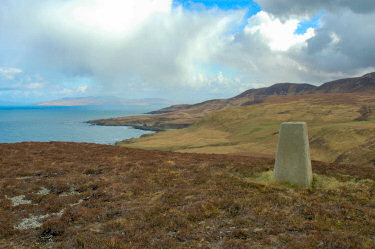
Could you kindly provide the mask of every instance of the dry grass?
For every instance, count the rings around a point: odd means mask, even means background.
[[[149,151],[102,145],[51,142],[53,143],[40,143],[0,144],[0,248],[7,248],[375,248],[375,167],[357,166],[312,162],[315,175],[314,188],[307,190],[272,183],[273,159],[242,156],[197,154]],[[31,216],[42,216],[51,215],[41,220],[42,226],[23,230],[14,229],[22,220]],[[22,195],[33,203],[14,206],[9,198]]]
[[[313,159],[321,161],[347,163],[362,165],[375,163],[375,114],[371,111],[375,104],[375,99],[374,95],[354,94],[325,94],[323,95],[310,95],[267,98],[264,103],[249,106],[229,108],[210,114],[199,120],[192,126],[184,129],[157,133],[143,137],[118,143],[125,146],[135,148],[164,150],[184,152],[213,153],[227,153],[245,155],[255,155],[274,156],[277,143],[279,126],[281,122],[292,121],[304,121],[308,123],[311,153]]]

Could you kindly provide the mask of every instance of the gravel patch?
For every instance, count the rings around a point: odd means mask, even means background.
[[[49,214],[45,214],[47,215],[42,215],[38,216],[30,215],[30,217],[28,218],[23,219],[17,226],[14,226],[15,229],[22,230],[36,228],[40,227],[42,225],[41,220],[45,219],[45,218],[49,217]]]
[[[66,192],[62,194],[59,195],[63,197],[65,196],[68,196],[80,194],[78,191],[76,191],[74,187],[71,187],[69,192]]]
[[[30,200],[25,199],[25,195],[20,195],[18,196],[12,197],[10,198],[6,196],[6,198],[12,201],[12,206],[17,206],[25,204],[30,204],[33,202]]]
[[[51,193],[52,192],[48,189],[44,187],[41,187],[43,188],[36,193],[38,195],[46,195]]]
[[[37,228],[41,227],[43,223],[42,220],[47,218],[51,216],[56,216],[61,217],[63,214],[65,210],[65,208],[64,208],[57,213],[54,213],[36,216],[34,215],[30,215],[30,217],[26,218],[23,219],[19,224],[14,226],[15,229],[22,230]],[[78,205],[83,202],[83,199],[81,199],[76,203],[71,204],[68,206],[74,206]]]

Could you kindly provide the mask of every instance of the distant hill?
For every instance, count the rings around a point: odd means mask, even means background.
[[[363,75],[362,77],[361,77],[341,79],[325,83],[315,89],[312,93],[349,93],[362,92],[375,91],[375,72],[374,72]]]
[[[310,84],[302,83],[278,83],[267,87],[255,89],[250,89],[232,98],[217,100],[211,100],[196,104],[190,105],[177,105],[165,108],[152,112],[153,113],[168,113],[174,111],[193,109],[204,106],[210,107],[212,110],[212,105],[216,105],[217,110],[227,106],[235,106],[255,104],[263,101],[266,97],[273,96],[291,96],[307,94],[322,93],[349,93],[362,92],[375,91],[375,72],[372,72],[359,77],[341,79],[325,83],[318,87]]]
[[[108,119],[104,119],[89,121],[90,123],[99,125],[122,126],[120,125],[132,126],[139,129],[152,130],[156,131],[183,128],[189,126],[199,119],[210,113],[229,107],[240,106],[245,106],[262,103],[267,98],[274,96],[294,96],[310,94],[345,93],[375,92],[375,72],[358,77],[342,79],[325,83],[318,87],[316,86],[304,83],[281,83],[275,84],[269,87],[248,90],[234,97],[226,99],[216,99],[190,105],[175,105],[152,112],[148,115],[124,117]]]
[[[310,93],[316,89],[317,88],[316,86],[304,83],[278,83],[268,87],[267,87],[256,89],[252,89],[248,90],[233,98],[231,99],[239,99],[244,97],[255,96],[262,96],[279,95],[283,95],[287,96],[294,95],[306,94]]]
[[[132,105],[141,106],[145,105],[164,104],[168,104],[168,100],[157,98],[133,99],[126,99],[117,97],[109,96],[103,96],[105,97],[99,96],[101,97],[85,97],[71,98],[67,98],[39,103],[36,105],[41,106],[111,106]]]

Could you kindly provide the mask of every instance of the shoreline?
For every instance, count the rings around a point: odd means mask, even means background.
[[[174,121],[179,121],[178,119],[166,120],[166,122],[162,123],[158,121],[156,116],[154,121],[152,117],[148,117],[149,119],[143,122],[141,119],[144,118],[144,115],[140,115],[138,116],[130,116],[118,118],[103,119],[86,121],[85,123],[95,126],[118,126],[131,127],[138,130],[159,132],[178,129],[182,129],[190,126],[194,122],[188,123],[187,122],[181,123],[171,123]]]

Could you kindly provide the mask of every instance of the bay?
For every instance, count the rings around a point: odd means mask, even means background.
[[[42,142],[55,141],[84,142],[106,144],[113,144],[118,141],[129,138],[137,137],[150,132],[136,129],[124,126],[101,126],[91,125],[85,122],[89,120],[124,116],[137,115],[161,108],[163,106],[147,106],[143,107],[135,106],[107,107],[88,106],[82,107],[39,107],[32,106],[28,107],[0,107],[0,143],[11,143],[27,141],[37,141]]]

